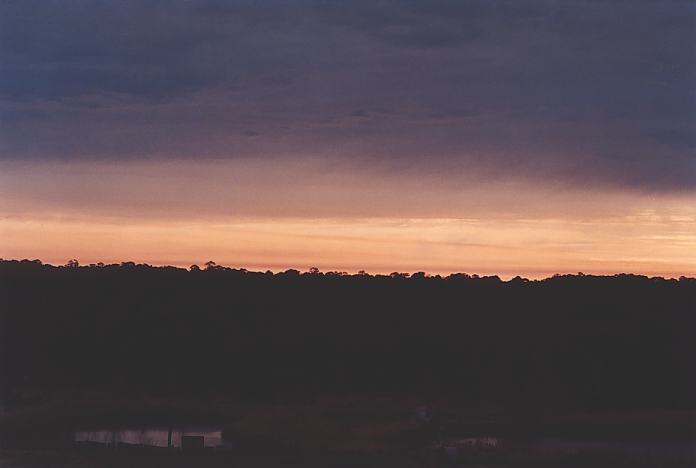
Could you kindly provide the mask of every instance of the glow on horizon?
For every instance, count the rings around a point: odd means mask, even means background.
[[[38,258],[48,263],[61,264],[74,256],[83,264],[100,262],[117,263],[122,261],[186,267],[211,260],[223,265],[258,270],[281,271],[290,268],[305,270],[314,265],[324,271],[336,271],[381,273],[425,271],[432,274],[463,272],[511,277],[519,275],[531,278],[541,278],[557,273],[609,274],[627,272],[673,277],[696,275],[696,258],[691,254],[696,246],[696,230],[685,234],[683,221],[667,227],[648,221],[638,224],[633,220],[616,219],[608,223],[527,220],[499,221],[441,219],[270,219],[217,222],[145,222],[116,223],[106,220],[58,219],[5,219],[1,224],[3,243],[1,256],[5,258]]]
[[[540,183],[490,179],[461,171],[430,173],[416,170],[394,175],[367,167],[345,167],[326,160],[294,159],[267,161],[235,160],[223,162],[158,162],[4,165],[0,174],[0,258],[37,259],[58,265],[76,257],[82,264],[134,262],[186,267],[212,260],[222,265],[258,270],[307,269],[314,266],[326,271],[385,273],[425,271],[431,274],[465,273],[539,278],[561,273],[615,274],[623,272],[671,277],[696,276],[696,197],[688,194],[644,194],[606,189],[584,190]]]

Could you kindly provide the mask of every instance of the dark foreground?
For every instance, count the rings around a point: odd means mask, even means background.
[[[1,428],[5,446],[0,455],[0,466],[29,467],[226,466],[272,467],[367,466],[436,467],[459,466],[497,467],[696,466],[696,412],[663,411],[622,413],[587,413],[540,417],[533,421],[509,420],[504,414],[472,410],[465,405],[446,401],[395,400],[362,396],[273,403],[218,401],[82,401],[78,403],[56,402],[18,409],[5,414]],[[215,447],[182,450],[181,446],[169,448],[152,440],[124,439],[117,446],[94,441],[86,442],[85,435],[101,434],[106,427],[115,433],[155,433],[144,429],[165,427],[193,428],[214,427],[225,442],[215,438]]]
[[[636,276],[560,276],[541,281],[460,275],[429,277],[423,274],[378,276],[312,272],[257,273],[208,265],[206,269],[157,268],[131,264],[83,267],[53,267],[36,262],[1,261],[0,266],[0,374],[2,465],[7,466],[383,466],[695,466],[696,420],[696,279],[669,280]],[[214,426],[234,448],[207,447],[196,453],[132,442],[113,448],[108,443],[76,441],[75,431],[111,433],[188,426]]]

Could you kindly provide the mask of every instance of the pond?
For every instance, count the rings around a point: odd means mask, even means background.
[[[594,457],[598,459],[653,460],[688,462],[692,463],[696,462],[696,442],[690,441],[675,442],[655,441],[632,441],[577,439],[545,438],[533,438],[522,441],[496,437],[485,436],[443,440],[434,446],[449,458],[465,458],[473,456],[484,458],[493,454],[506,455],[520,454],[535,459],[545,459],[549,457]]]
[[[100,444],[117,447],[121,445],[152,447],[168,447],[181,448],[185,438],[199,441],[202,436],[202,446],[213,448],[229,448],[232,444],[224,440],[221,429],[216,427],[187,427],[185,428],[148,428],[126,429],[105,429],[85,431],[77,431],[73,433],[73,441],[77,443],[85,443]]]

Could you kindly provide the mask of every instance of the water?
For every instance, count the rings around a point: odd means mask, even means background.
[[[550,438],[537,441],[531,448],[548,453],[561,453],[578,455],[583,454],[600,454],[618,456],[647,457],[675,457],[696,460],[696,442],[667,442],[649,441],[640,443],[636,442],[607,441],[597,440],[571,440]]]
[[[73,434],[73,441],[80,443],[92,443],[116,446],[123,444],[151,447],[168,447],[169,429],[165,428],[144,428],[140,429],[123,429],[113,430],[109,429],[88,431],[78,431]],[[171,433],[171,442],[173,447],[177,448],[181,447],[182,436],[203,436],[204,447],[227,447],[231,445],[223,439],[221,428],[206,428],[194,427],[182,429],[173,429]]]
[[[470,438],[448,440],[440,443],[439,447],[444,450],[445,454],[449,457],[455,457],[473,451],[477,451],[481,450],[486,451],[495,451],[500,449],[502,440],[496,437],[468,437]]]
[[[452,439],[441,442],[435,447],[441,449],[448,458],[457,458],[478,455],[484,456],[493,453],[503,453],[510,454],[515,453],[544,458],[550,456],[587,456],[604,457],[608,459],[644,459],[685,461],[696,462],[696,442],[669,442],[657,441],[625,442],[621,441],[543,438],[522,442],[494,437],[470,437],[461,439]]]

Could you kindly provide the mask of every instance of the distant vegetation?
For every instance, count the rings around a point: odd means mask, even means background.
[[[541,281],[513,280],[457,274],[446,277],[402,274],[379,275],[308,272],[260,273],[221,267],[210,262],[202,268],[185,269],[132,264],[79,266],[75,261],[59,267],[28,261],[0,261],[2,305],[0,328],[2,398],[9,406],[30,399],[154,396],[231,396],[278,399],[333,394],[439,395],[483,405],[526,411],[560,408],[683,408],[696,406],[696,279],[671,280],[632,275],[601,276],[579,275],[556,276]]]

